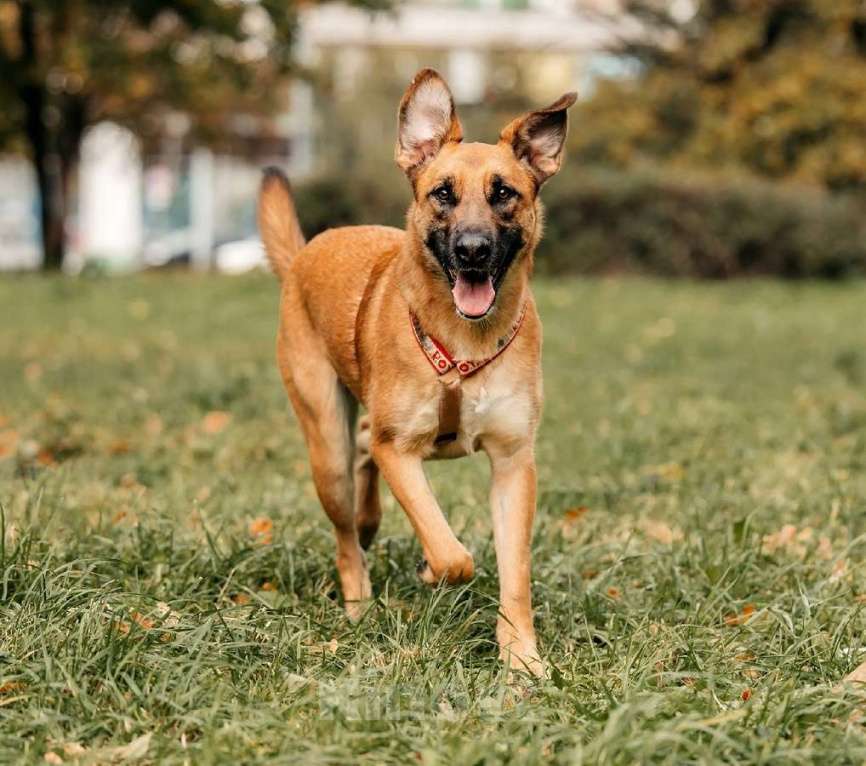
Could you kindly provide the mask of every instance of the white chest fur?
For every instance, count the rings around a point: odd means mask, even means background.
[[[516,386],[513,380],[505,380],[503,376],[495,375],[476,385],[471,379],[464,382],[463,387],[459,441],[466,452],[472,452],[479,440],[490,439],[503,439],[509,441],[523,437],[530,438],[534,429],[532,399],[529,391]]]

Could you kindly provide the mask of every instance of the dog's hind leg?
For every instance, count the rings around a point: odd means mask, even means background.
[[[302,427],[308,448],[313,479],[320,502],[334,526],[337,550],[336,559],[347,615],[354,621],[362,616],[366,601],[371,598],[371,587],[364,554],[360,545],[355,519],[353,485],[354,430],[357,405],[353,397],[342,384],[326,359],[309,355],[304,365],[283,372],[287,389]]]
[[[378,530],[381,519],[381,508],[378,482],[379,476],[378,468],[372,458],[370,447],[370,418],[365,414],[359,421],[355,446],[354,486],[355,502],[355,517],[360,543],[365,550],[369,548]]]

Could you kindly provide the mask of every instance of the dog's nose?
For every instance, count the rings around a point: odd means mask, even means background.
[[[491,255],[492,251],[492,239],[483,232],[470,230],[459,234],[455,240],[454,252],[458,265],[463,268],[476,268],[484,265]]]

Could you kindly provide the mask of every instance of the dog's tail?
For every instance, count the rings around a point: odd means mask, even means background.
[[[274,167],[269,167],[264,172],[258,203],[258,219],[260,232],[268,258],[273,270],[281,281],[285,278],[291,259],[304,247],[305,241],[298,219],[288,179],[282,171]]]

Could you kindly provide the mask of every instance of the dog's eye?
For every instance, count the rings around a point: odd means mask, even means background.
[[[517,193],[511,188],[502,184],[496,190],[494,194],[495,201],[502,202],[512,199]]]
[[[433,196],[441,203],[449,204],[453,202],[453,194],[451,188],[447,186],[443,186],[433,190]]]

